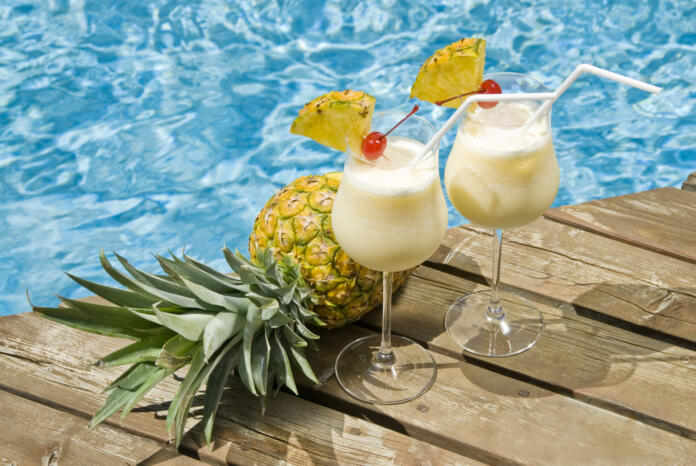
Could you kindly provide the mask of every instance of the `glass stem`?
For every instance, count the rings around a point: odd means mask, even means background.
[[[383,305],[382,326],[381,343],[380,348],[376,356],[376,362],[379,364],[390,365],[394,363],[394,355],[391,346],[391,309],[393,274],[392,272],[383,272]]]
[[[496,229],[493,236],[494,242],[494,251],[491,288],[490,297],[490,302],[486,310],[486,316],[490,319],[500,320],[503,319],[504,315],[500,298],[499,286],[501,258],[503,235],[503,231]]]

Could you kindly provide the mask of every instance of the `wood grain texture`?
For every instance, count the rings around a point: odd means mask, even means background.
[[[682,185],[681,188],[682,189],[696,192],[696,172],[692,172],[687,178]]]
[[[526,297],[531,299],[544,315],[546,326],[540,341],[530,350],[510,358],[482,358],[467,354],[467,360],[476,361],[486,367],[544,386],[586,402],[696,440],[696,384],[696,351],[680,348],[609,325],[578,316],[571,305],[558,305],[538,300],[528,292]],[[452,302],[465,293],[486,288],[475,283],[426,267],[420,267],[412,274],[403,290],[394,299],[393,331],[425,343],[432,350],[461,358],[461,350],[444,331],[444,315]],[[372,313],[363,319],[377,328],[380,324],[379,315]]]
[[[327,381],[312,393],[307,386],[302,396],[316,398],[326,403],[337,400],[343,403],[345,409],[355,409],[363,417],[396,423],[412,436],[488,463],[516,462],[538,464],[676,464],[688,462],[696,452],[696,442],[674,434],[511,377],[485,369],[444,353],[432,352],[438,367],[437,380],[430,390],[414,401],[397,405],[369,405],[356,402],[343,391],[333,377],[325,378],[331,373],[336,353],[354,339],[371,334],[367,329],[350,326],[321,337],[322,352],[312,354],[313,364]],[[418,308],[419,320],[408,321],[399,319],[400,309],[395,309],[395,322],[413,329],[420,321],[431,327],[440,321],[431,301]],[[407,293],[412,284],[407,284],[400,296]]]
[[[157,464],[167,466],[202,465],[199,460],[176,454],[172,449],[164,448],[155,441],[128,433],[120,429],[107,426],[99,426],[91,430],[87,428],[85,419],[0,390],[0,452],[1,464],[68,465],[83,465],[87,466],[102,465],[146,464],[154,458],[158,458]]]
[[[190,430],[183,442],[184,451],[198,456],[202,461],[218,464],[395,464],[477,464],[475,461],[368,422],[281,392],[269,407],[265,416],[261,416],[257,399],[247,393],[236,378],[232,377],[216,419],[214,443],[209,447],[204,445],[203,433],[198,424],[201,418],[200,413],[190,417],[186,427]],[[98,357],[123,345],[123,340],[89,334],[56,324],[31,313],[0,318],[0,387],[27,398],[38,400],[54,409],[74,414],[82,418],[84,425],[104,400],[101,390],[124,369],[91,366]],[[168,440],[164,423],[168,403],[179,384],[169,377],[152,390],[143,403],[122,422],[115,416],[106,423],[106,428],[122,428],[127,433],[151,439],[163,447]]]
[[[598,315],[603,315],[649,331],[655,331],[691,342],[696,342],[696,264],[680,260],[547,219],[542,218],[523,227],[506,232],[502,255],[501,279],[503,283],[585,309]],[[471,225],[449,229],[441,246],[431,258],[430,263],[453,267],[473,279],[491,277],[493,241],[490,231]]]
[[[544,217],[598,233],[657,252],[696,263],[696,193],[675,188],[662,188],[649,191],[555,208],[546,213]]]

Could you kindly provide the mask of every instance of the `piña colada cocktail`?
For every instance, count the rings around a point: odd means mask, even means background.
[[[394,272],[408,269],[424,261],[435,251],[445,234],[447,225],[447,211],[438,176],[438,162],[434,154],[421,158],[417,158],[424,145],[413,139],[397,136],[390,136],[383,156],[373,162],[355,153],[349,153],[342,181],[334,202],[332,213],[332,226],[337,240],[346,253],[357,262],[375,270]]]
[[[457,210],[473,223],[492,228],[495,232],[492,287],[490,291],[471,293],[462,297],[451,306],[445,318],[445,325],[452,338],[467,351],[480,355],[501,357],[517,354],[533,346],[540,337],[543,329],[543,316],[532,304],[521,298],[509,294],[501,295],[499,288],[500,264],[503,230],[528,224],[538,218],[553,202],[559,186],[559,170],[552,142],[549,113],[532,118],[541,103],[533,100],[516,101],[482,102],[473,105],[464,113],[445,171],[445,185],[451,201]],[[546,91],[543,85],[529,76],[515,73],[499,73],[488,76],[481,84],[490,93],[542,93]]]
[[[420,395],[432,385],[436,375],[436,366],[429,353],[410,339],[391,335],[391,299],[392,273],[414,267],[429,257],[437,248],[444,237],[447,226],[447,210],[438,175],[438,147],[424,154],[425,144],[433,134],[433,127],[424,120],[416,117],[405,119],[401,113],[379,113],[373,117],[372,128],[383,131],[397,124],[387,135],[374,131],[366,136],[360,148],[348,144],[344,175],[332,207],[332,227],[336,238],[342,249],[356,262],[383,272],[383,307],[382,334],[359,339],[345,347],[338,356],[335,368],[338,381],[349,394],[365,402],[391,404],[410,400]]]
[[[529,223],[539,217],[553,203],[559,186],[559,169],[552,142],[548,115],[525,125],[538,106],[537,102],[499,102],[497,106],[489,109],[478,106],[465,116],[459,128],[445,171],[445,184],[450,201],[463,216],[479,225],[502,229],[518,227]]]

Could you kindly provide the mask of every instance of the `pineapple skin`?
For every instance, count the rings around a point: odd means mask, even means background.
[[[309,308],[317,313],[329,328],[338,328],[356,320],[382,302],[382,284],[381,273],[360,265],[348,257],[336,241],[331,225],[331,211],[334,198],[341,181],[342,173],[334,172],[323,175],[312,175],[299,178],[280,190],[269,200],[256,218],[249,240],[249,251],[251,260],[256,262],[258,250],[269,249],[278,259],[289,254],[301,267],[302,274],[312,290],[315,303]],[[394,273],[393,292],[398,289],[411,271]]]
[[[433,103],[461,94],[477,90],[483,78],[485,56],[486,40],[478,38],[466,38],[455,42],[435,52],[421,67],[411,90],[410,98],[415,97]],[[459,98],[441,105],[446,107],[457,108],[461,102]]]

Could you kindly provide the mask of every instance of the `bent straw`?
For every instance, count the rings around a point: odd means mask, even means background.
[[[426,154],[433,149],[444,135],[456,122],[464,111],[471,103],[495,101],[526,100],[546,100],[522,127],[528,125],[547,111],[552,105],[582,73],[590,73],[649,92],[657,94],[661,92],[662,88],[588,64],[580,64],[554,92],[546,93],[487,94],[479,94],[468,96],[441,128],[437,131],[426,145],[421,154]]]
[[[575,69],[557,89],[553,93],[555,97],[541,105],[528,121],[527,124],[535,120],[540,116],[549,110],[551,106],[568,88],[582,73],[589,73],[643,90],[651,93],[658,94],[662,91],[662,88],[631,78],[588,64],[580,64]]]
[[[534,100],[551,100],[557,98],[554,93],[549,92],[545,93],[523,93],[501,94],[477,94],[468,96],[463,102],[444,124],[432,137],[421,152],[421,156],[428,153],[434,149],[444,135],[457,121],[470,104],[478,102]]]

